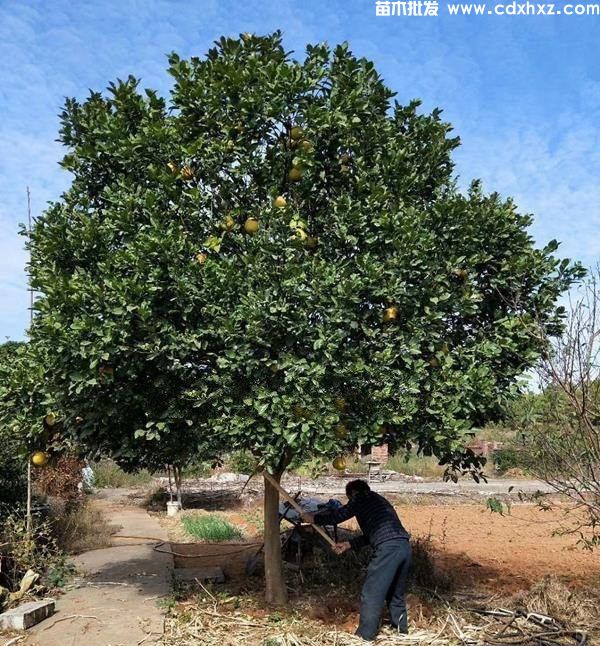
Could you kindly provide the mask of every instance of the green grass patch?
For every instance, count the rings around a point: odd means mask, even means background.
[[[222,518],[214,515],[187,515],[182,517],[181,521],[187,533],[197,539],[214,542],[236,539],[241,539],[243,536],[241,530]]]
[[[148,471],[144,469],[132,473],[128,473],[122,470],[113,460],[104,459],[90,465],[94,472],[94,487],[99,488],[121,488],[134,486],[145,485],[152,481],[152,474]]]

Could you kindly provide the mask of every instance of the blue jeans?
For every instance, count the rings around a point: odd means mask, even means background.
[[[366,579],[362,588],[360,610],[360,620],[356,634],[366,640],[373,640],[378,632],[382,610],[385,602],[388,606],[392,625],[402,632],[407,632],[407,614],[405,600],[406,588],[412,553],[410,542],[405,538],[386,541],[375,548],[375,553],[368,566]]]

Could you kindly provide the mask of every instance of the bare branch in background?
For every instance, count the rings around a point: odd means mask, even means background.
[[[538,372],[544,403],[542,411],[530,428],[529,459],[531,472],[549,485],[566,500],[571,507],[574,532],[579,534],[583,543],[589,547],[600,546],[600,291],[600,267],[597,267],[571,298],[564,333],[558,338],[548,338],[540,325],[539,330],[547,344],[548,349],[539,363]]]

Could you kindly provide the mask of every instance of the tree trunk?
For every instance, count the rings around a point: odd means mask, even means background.
[[[283,573],[283,567],[281,550],[279,516],[279,493],[265,478],[264,483],[265,490],[264,499],[264,550],[266,597],[267,604],[284,605],[287,601],[287,590]],[[274,473],[273,478],[279,482],[281,477],[281,473]]]
[[[171,473],[171,465],[169,464],[168,463],[167,468],[169,487],[169,495],[170,501],[172,504],[173,500],[173,491]]]
[[[178,465],[173,465],[173,469],[174,477],[176,488],[176,497],[178,504],[179,508],[182,509],[182,468]]]

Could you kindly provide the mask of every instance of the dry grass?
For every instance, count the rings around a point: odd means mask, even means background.
[[[570,629],[583,628],[595,632],[600,632],[600,590],[586,592],[571,590],[560,580],[556,577],[548,576],[532,587],[530,591],[515,598],[512,605],[521,606],[526,612],[539,614],[551,617]]]
[[[195,597],[184,597],[182,602],[175,605],[167,621],[162,646],[184,646],[201,643],[205,646],[231,646],[241,644],[248,646],[357,646],[364,642],[352,634],[355,628],[361,587],[369,557],[368,551],[348,552],[338,557],[325,548],[316,547],[309,564],[300,572],[292,569],[286,577],[291,600],[284,609],[264,607],[262,579],[257,578],[231,581],[217,593],[217,587],[205,588]],[[447,608],[437,594],[445,592],[448,580],[438,567],[431,541],[414,544],[416,571],[415,588],[420,594],[411,594],[411,634],[407,636],[395,634],[388,628],[383,628],[377,643],[405,645],[428,644],[443,646],[458,643],[454,623],[449,620]],[[340,528],[340,541],[348,538],[352,533]],[[432,589],[423,593],[425,586]]]
[[[111,542],[111,536],[116,532],[116,528],[108,523],[100,510],[92,503],[88,502],[65,509],[62,503],[55,500],[52,504],[52,510],[55,520],[53,524],[53,534],[56,540],[57,546],[67,554],[77,554],[85,551],[107,547]]]
[[[437,594],[447,594],[456,588],[456,580],[454,576],[445,570],[439,565],[438,552],[434,546],[431,534],[427,536],[417,538],[412,541],[412,550],[411,579],[412,585],[425,590],[430,590]]]
[[[288,572],[289,603],[282,609],[265,606],[262,595],[262,581],[255,578],[229,584],[225,587],[202,587],[201,592],[174,604],[166,621],[161,646],[239,646],[358,646],[365,642],[353,635],[358,613],[358,599],[368,555],[346,554],[336,558],[324,550],[315,552],[313,564],[302,572]],[[421,645],[444,646],[486,644],[512,646],[530,643],[551,643],[555,646],[577,646],[584,630],[593,638],[597,630],[600,604],[588,595],[568,590],[558,579],[547,578],[526,593],[507,599],[489,598],[471,589],[458,589],[456,581],[448,576],[437,562],[438,553],[427,538],[413,543],[414,557],[412,593],[408,595],[410,635],[399,635],[384,626],[375,642],[380,646],[413,646]],[[537,613],[554,619],[542,624],[536,623],[528,613]],[[513,609],[498,612],[499,607]]]
[[[128,473],[124,471],[114,462],[108,459],[104,459],[94,463],[91,465],[94,472],[94,487],[99,488],[119,488],[146,485],[152,482],[153,476],[147,470],[143,469],[133,473]]]
[[[288,609],[259,613],[248,607],[246,611],[239,606],[245,602],[241,597],[218,598],[207,590],[207,595],[201,600],[180,604],[175,612],[170,615],[165,622],[165,634],[160,642],[161,646],[184,646],[200,644],[204,646],[280,646],[359,646],[364,643],[362,639],[317,620],[311,620],[303,613]],[[443,634],[446,627],[443,621],[429,630],[417,630],[408,635],[400,635],[387,628],[383,629],[377,641],[380,645],[402,644],[406,645],[429,644],[433,646],[445,646],[455,642]]]
[[[441,478],[445,472],[445,467],[439,465],[439,461],[436,457],[419,456],[410,454],[407,459],[404,453],[399,453],[391,456],[384,469],[395,471],[410,476],[416,476],[428,478]]]

